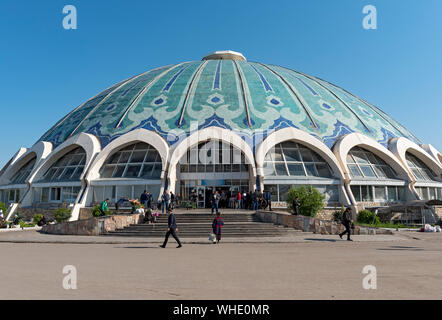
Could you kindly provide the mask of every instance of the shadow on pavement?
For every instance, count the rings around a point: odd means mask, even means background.
[[[337,240],[335,239],[322,239],[310,238],[306,238],[303,240],[312,241],[328,242],[337,242]]]
[[[388,248],[380,248],[376,250],[387,251],[424,251],[424,249],[416,247],[402,246],[391,246]]]

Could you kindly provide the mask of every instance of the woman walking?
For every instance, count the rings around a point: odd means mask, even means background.
[[[215,219],[213,221],[212,226],[213,232],[216,236],[216,243],[219,243],[220,239],[221,241],[222,228],[224,224],[223,219],[220,212],[219,211],[216,215]]]

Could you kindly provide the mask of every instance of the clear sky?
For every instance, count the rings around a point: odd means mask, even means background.
[[[249,60],[286,66],[330,81],[375,104],[401,123],[425,143],[429,143],[442,151],[442,0],[279,0],[267,1],[253,0],[189,1],[111,0],[48,0],[42,1],[0,0],[0,106],[1,110],[0,143],[0,166],[4,165],[21,146],[30,147],[56,122],[74,108],[112,84],[155,67],[192,60],[199,60],[209,52],[228,49],[242,52]],[[66,30],[62,28],[63,7],[70,4],[77,7],[78,30]],[[378,30],[364,30],[362,8],[370,3],[377,8]]]

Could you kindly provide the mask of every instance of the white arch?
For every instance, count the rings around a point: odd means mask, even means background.
[[[13,166],[17,160],[21,158],[23,154],[25,154],[26,153],[28,149],[23,147],[21,147],[14,155],[6,164],[0,171],[0,179],[9,169],[9,168]]]
[[[285,141],[294,141],[306,147],[320,155],[331,167],[335,177],[341,180],[339,191],[340,202],[344,205],[350,205],[351,203],[345,189],[345,179],[344,174],[335,155],[333,153],[323,142],[311,135],[301,130],[291,127],[278,130],[273,132],[266,137],[266,139],[261,142],[257,149],[255,157],[257,165],[257,171],[259,176],[264,177],[263,167],[266,154],[276,145]]]
[[[375,154],[383,160],[398,174],[398,178],[407,181],[411,181],[411,178],[408,172],[396,156],[389,150],[373,139],[360,133],[353,133],[342,136],[336,143],[333,148],[333,152],[338,160],[344,172],[347,182],[351,182],[351,178],[346,160],[349,152],[352,148],[359,146]]]
[[[9,166],[2,176],[0,180],[0,185],[3,184],[8,183],[11,178],[29,161],[33,158],[36,157],[36,162],[31,172],[30,177],[33,171],[37,168],[40,163],[46,159],[48,155],[52,152],[52,144],[48,142],[43,142],[41,141],[37,143],[31,148],[27,149],[22,148],[27,151],[21,154],[19,158],[15,160],[13,164]]]
[[[91,165],[86,178],[87,181],[91,181],[99,178],[99,171],[109,156],[121,149],[129,145],[139,142],[143,142],[148,144],[155,148],[161,156],[162,164],[162,171],[161,178],[163,178],[169,154],[169,147],[167,142],[157,133],[141,128],[142,129],[137,129],[127,133],[114,140],[105,147],[98,155]]]
[[[408,166],[406,159],[406,153],[408,152],[418,158],[434,172],[439,176],[442,172],[442,166],[422,148],[415,143],[404,137],[396,138],[390,140],[389,147],[392,152],[402,163],[409,173],[409,174],[412,179],[412,181],[416,181],[415,177]]]
[[[422,144],[421,147],[424,150],[428,153],[437,161],[440,166],[442,166],[442,153],[435,148],[435,147],[430,144]]]
[[[178,144],[171,153],[170,157],[168,173],[168,177],[170,181],[170,189],[174,191],[176,180],[176,167],[181,158],[185,155],[188,150],[202,142],[210,141],[211,140],[222,141],[226,143],[231,144],[242,152],[251,168],[253,177],[256,177],[256,171],[254,158],[252,149],[239,135],[229,130],[215,126],[196,131],[180,142]]]
[[[305,146],[319,154],[331,167],[337,178],[343,179],[344,175],[334,154],[322,141],[303,131],[292,127],[279,130],[273,132],[263,141],[262,141],[257,149],[256,155],[256,159],[258,175],[263,176],[263,169],[265,156],[275,145],[285,141],[295,141]]]
[[[86,158],[85,167],[82,175],[79,180],[82,180],[92,160],[96,153],[100,152],[101,146],[99,140],[94,135],[83,133],[81,133],[70,138],[53,150],[49,156],[43,161],[39,165],[34,171],[28,180],[31,183],[35,181],[39,181],[50,167],[59,159],[66,154],[71,151],[78,147],[82,147],[86,153]]]

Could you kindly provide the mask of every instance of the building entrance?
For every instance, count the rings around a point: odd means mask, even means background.
[[[235,199],[239,191],[242,193],[250,191],[247,179],[241,184],[242,180],[234,181],[232,182],[236,184],[222,185],[212,185],[202,184],[198,185],[193,181],[186,181],[181,183],[181,192],[184,200],[191,200],[192,194],[196,193],[196,208],[211,208],[211,198],[213,193],[217,191],[220,196],[219,207],[222,208],[234,208],[235,203]]]

